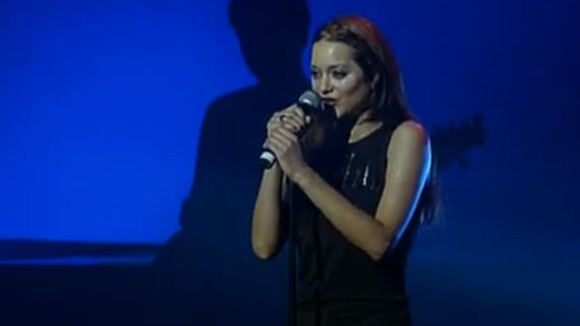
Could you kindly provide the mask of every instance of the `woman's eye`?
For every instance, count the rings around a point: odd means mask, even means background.
[[[347,74],[345,72],[341,71],[334,71],[333,73],[333,77],[339,79],[340,79],[344,78]]]

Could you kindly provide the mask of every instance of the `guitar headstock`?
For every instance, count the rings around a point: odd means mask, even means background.
[[[460,167],[465,168],[469,166],[470,162],[465,155],[469,150],[484,146],[486,139],[486,131],[483,122],[483,118],[479,113],[463,118],[459,124],[451,120],[446,127],[440,125],[436,125],[431,135],[433,147],[437,160],[439,170],[443,170],[450,167],[456,162]]]

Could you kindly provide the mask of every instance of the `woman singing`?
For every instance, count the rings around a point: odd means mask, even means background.
[[[293,106],[276,113],[267,125],[267,139],[264,145],[277,156],[277,164],[264,172],[253,215],[251,239],[254,252],[261,259],[273,258],[287,238],[287,223],[289,210],[296,222],[296,239],[300,261],[298,275],[300,287],[297,310],[297,324],[301,326],[312,325],[334,326],[345,325],[411,325],[405,282],[406,258],[413,239],[421,226],[430,223],[434,215],[434,171],[429,137],[423,126],[413,118],[406,104],[400,73],[394,54],[376,26],[362,17],[344,17],[332,21],[321,28],[316,35],[311,51],[311,87],[333,111],[334,119],[307,117],[299,107]],[[302,142],[296,132],[308,126],[308,131]]]

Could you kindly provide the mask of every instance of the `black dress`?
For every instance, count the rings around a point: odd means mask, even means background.
[[[299,326],[341,326],[410,325],[410,315],[405,286],[405,277],[406,255],[412,239],[412,227],[409,236],[403,236],[398,245],[390,250],[381,261],[374,261],[368,255],[345,238],[314,206],[296,186],[292,194],[293,211],[296,221],[298,257],[298,281],[299,285],[297,313],[297,322]],[[338,156],[326,155],[324,166],[335,166],[335,170],[314,169],[328,182],[353,204],[373,217],[383,191],[386,166],[386,150],[393,128],[388,128],[383,126],[359,141],[345,145],[338,152]]]

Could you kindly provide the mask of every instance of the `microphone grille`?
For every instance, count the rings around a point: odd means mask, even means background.
[[[317,93],[313,91],[309,90],[307,90],[299,97],[298,102],[299,105],[306,105],[312,108],[317,108],[321,105],[321,100]]]

